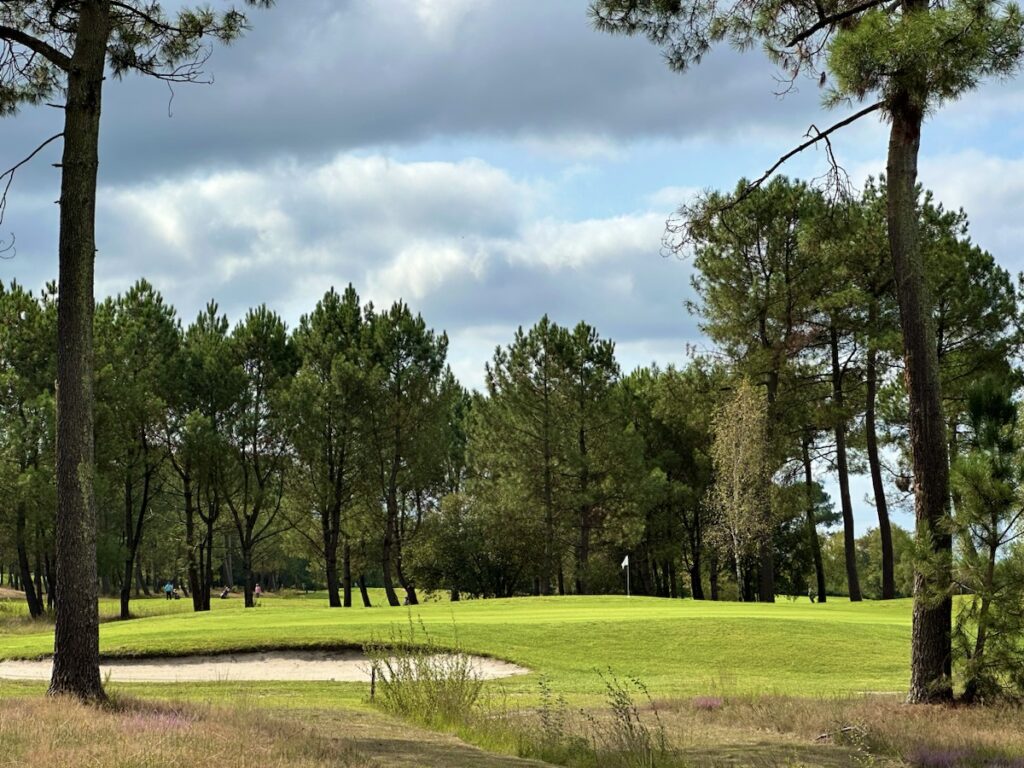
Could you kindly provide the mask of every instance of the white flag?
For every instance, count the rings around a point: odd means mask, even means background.
[[[620,568],[624,568],[628,567],[629,563],[629,558],[628,553],[624,558],[621,564]]]

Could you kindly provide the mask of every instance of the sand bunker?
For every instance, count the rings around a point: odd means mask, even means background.
[[[368,682],[370,678],[370,663],[360,651],[272,651],[172,658],[130,659],[105,661],[101,665],[101,675],[105,677],[109,672],[111,681],[118,682],[254,681],[315,681]],[[53,663],[49,659],[33,661],[0,661],[0,678],[26,680],[49,680]],[[473,657],[474,667],[482,679],[493,679],[528,673],[526,669],[511,663],[482,657]]]

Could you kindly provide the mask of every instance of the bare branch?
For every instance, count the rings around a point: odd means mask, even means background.
[[[882,108],[884,104],[879,101],[855,113],[832,125],[823,131],[818,131],[814,125],[808,132],[809,139],[782,156],[758,178],[747,185],[741,193],[728,204],[727,208],[731,208],[746,198],[752,192],[759,187],[780,167],[790,159],[796,155],[820,142],[825,141],[831,157],[831,146],[828,137],[833,133]]]
[[[50,137],[37,146],[32,152],[8,169],[0,174],[0,182],[4,183],[3,189],[0,195],[0,225],[2,225],[6,209],[8,193],[10,189],[17,171],[29,162],[51,143],[63,137],[63,131]],[[8,244],[0,243],[0,254],[5,254],[13,248],[14,240],[13,235],[11,240]]]

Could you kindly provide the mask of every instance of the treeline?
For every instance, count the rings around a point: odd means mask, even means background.
[[[889,598],[909,594],[916,549],[910,537],[890,523],[889,505],[908,505],[912,490],[898,314],[886,229],[884,184],[870,182],[856,198],[829,201],[809,185],[780,178],[756,190],[706,199],[707,216],[691,218],[695,297],[690,306],[716,349],[681,368],[644,368],[623,375],[612,343],[585,322],[569,329],[544,318],[497,349],[486,368],[485,391],[467,393],[446,366],[447,340],[400,301],[384,311],[362,304],[353,287],[328,293],[291,331],[270,308],[255,308],[233,327],[213,302],[188,326],[146,281],[96,306],[96,459],[99,571],[105,592],[119,592],[125,617],[133,594],[172,579],[185,584],[197,610],[208,609],[216,585],[241,583],[248,605],[258,578],[277,586],[326,585],[331,605],[352,605],[354,589],[381,584],[390,604],[417,603],[422,590],[481,596],[620,592],[625,584],[620,564],[628,554],[635,591],[659,596],[772,601],[779,594]],[[953,481],[960,591],[981,595],[1016,561],[1016,404],[1021,333],[1017,290],[1011,276],[968,238],[965,213],[945,210],[922,192],[919,226],[933,311]],[[0,292],[0,561],[25,592],[33,616],[59,595],[53,582],[55,301],[52,285],[37,296],[12,284]],[[861,473],[871,478],[872,532],[857,541],[850,477]],[[835,507],[821,487],[826,475],[834,477],[840,493]],[[820,526],[841,524],[842,535],[822,542]]]

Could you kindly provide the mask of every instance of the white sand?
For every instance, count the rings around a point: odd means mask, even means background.
[[[111,681],[120,682],[250,681],[315,681],[368,682],[370,678],[370,664],[364,655],[357,651],[273,651],[173,658],[129,659],[107,661],[101,664],[101,677],[110,674]],[[53,663],[47,659],[34,661],[0,661],[0,678],[26,680],[49,680]],[[473,665],[482,679],[493,679],[528,673],[529,670],[507,662],[475,656]]]

